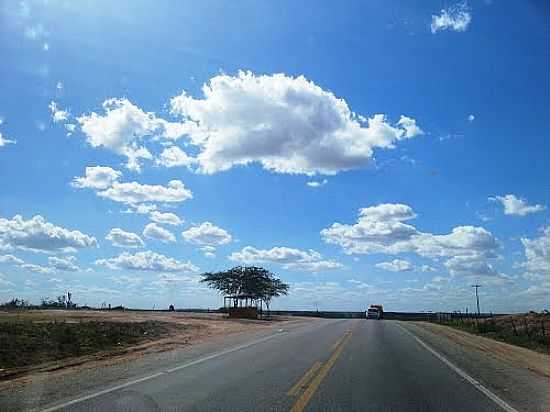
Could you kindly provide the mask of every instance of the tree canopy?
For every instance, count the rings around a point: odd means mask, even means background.
[[[268,308],[272,298],[288,294],[289,285],[285,283],[278,278],[271,272],[261,267],[249,266],[244,267],[238,266],[225,271],[211,273],[209,272],[202,274],[203,278],[201,282],[207,283],[209,287],[216,289],[225,295],[245,295],[263,301]]]

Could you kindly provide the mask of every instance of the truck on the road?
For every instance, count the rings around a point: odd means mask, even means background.
[[[383,319],[383,306],[381,305],[376,304],[371,304],[366,313],[366,318],[369,319]]]

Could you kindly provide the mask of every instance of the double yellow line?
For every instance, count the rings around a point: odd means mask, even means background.
[[[333,351],[329,359],[324,363],[317,361],[313,365],[306,373],[287,393],[290,396],[294,396],[299,393],[302,389],[306,388],[292,407],[291,412],[300,412],[304,411],[313,396],[321,383],[334,365],[341,354],[345,346],[352,336],[352,331],[347,331],[332,347]]]

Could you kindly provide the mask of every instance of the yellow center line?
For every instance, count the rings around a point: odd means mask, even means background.
[[[334,351],[341,343],[344,340],[348,332],[346,332],[346,334],[345,334],[336,341],[331,347],[331,351]]]
[[[305,409],[321,383],[335,363],[342,352],[345,346],[352,336],[352,331],[347,331],[343,338],[326,363],[322,364],[318,374],[314,378],[307,388],[297,400],[290,412],[303,412]]]
[[[299,391],[307,385],[311,379],[321,366],[323,364],[322,363],[318,361],[313,364],[313,365],[302,377],[287,393],[288,396],[292,396],[296,395]]]

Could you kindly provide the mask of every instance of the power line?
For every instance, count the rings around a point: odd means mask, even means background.
[[[479,300],[478,289],[483,286],[479,284],[475,284],[470,286],[475,288],[476,301],[477,305],[477,309],[478,317],[480,314],[480,307]]]

